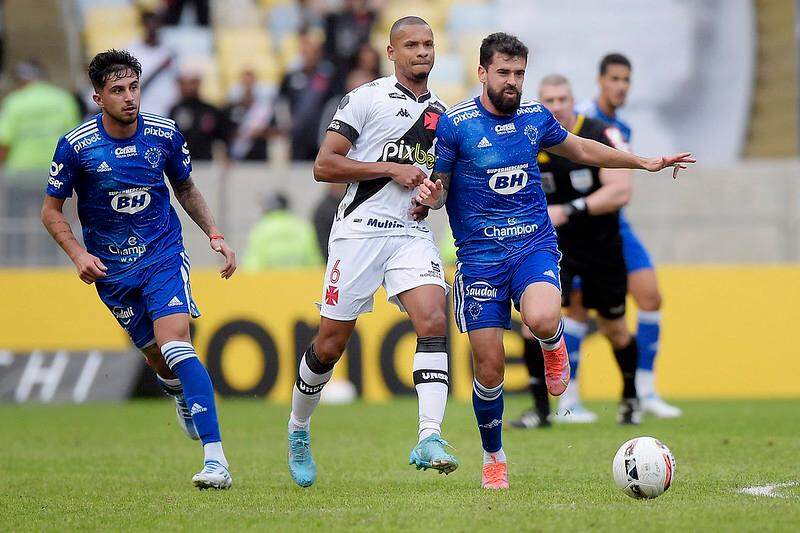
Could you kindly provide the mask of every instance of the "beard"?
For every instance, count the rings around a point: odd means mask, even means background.
[[[132,116],[125,115],[121,111],[120,114],[107,112],[111,117],[113,119],[118,122],[122,124],[129,125],[135,123],[138,119],[138,108],[136,113]]]
[[[503,87],[500,91],[495,91],[490,87],[487,86],[487,90],[488,98],[497,110],[504,114],[510,114],[516,111],[519,107],[521,100],[521,90],[507,86]],[[514,96],[507,96],[504,92],[508,89],[512,90],[515,92]]]

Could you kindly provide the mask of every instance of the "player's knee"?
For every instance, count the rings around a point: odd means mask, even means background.
[[[605,332],[606,335],[614,350],[624,348],[630,344],[632,336],[630,332],[626,329],[618,329]]]
[[[417,335],[421,337],[442,336],[446,336],[448,323],[446,313],[442,309],[438,309],[431,312],[422,320],[417,323]]]
[[[551,337],[557,333],[559,327],[559,323],[561,318],[560,309],[554,309],[538,308],[527,312],[523,318],[526,324],[533,332],[536,337],[540,339],[546,339]]]
[[[475,369],[475,377],[480,384],[487,388],[494,388],[502,382],[504,377],[504,368],[502,362],[499,364],[495,361],[483,361],[477,363]]]
[[[314,350],[319,361],[325,364],[334,364],[340,359],[346,347],[347,338],[340,336],[319,336],[314,342]]]
[[[638,308],[643,311],[659,311],[662,304],[662,298],[657,286],[647,290],[641,291],[635,298]]]

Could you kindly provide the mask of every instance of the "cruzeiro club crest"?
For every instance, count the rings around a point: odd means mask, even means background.
[[[151,147],[145,152],[144,156],[146,160],[151,166],[151,167],[156,168],[160,162],[162,153],[160,149],[155,147]]]
[[[534,126],[529,124],[524,128],[524,133],[533,146],[537,143],[538,137],[538,129]]]

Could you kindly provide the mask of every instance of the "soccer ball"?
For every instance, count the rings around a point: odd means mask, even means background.
[[[612,469],[614,480],[617,486],[630,497],[638,499],[650,499],[658,497],[670,487],[674,477],[676,465],[674,457],[668,447],[653,437],[644,436],[632,439],[624,443],[617,452],[613,460]]]

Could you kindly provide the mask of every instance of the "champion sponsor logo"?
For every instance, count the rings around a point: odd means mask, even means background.
[[[386,228],[390,229],[406,227],[403,223],[397,221],[389,220],[383,220],[375,218],[369,218],[366,224],[369,227],[382,228]]]
[[[421,146],[420,142],[413,145],[408,144],[403,140],[388,143],[384,145],[382,153],[382,160],[387,161],[409,163],[415,163],[424,166],[429,169],[433,169],[435,162],[435,155],[430,153]]]
[[[174,296],[170,301],[168,304],[168,307],[173,307],[180,306],[184,305],[182,301],[176,296]]]
[[[475,118],[479,117],[480,113],[477,108],[470,111],[467,111],[456,115],[453,119],[453,125],[456,126],[462,122]]]
[[[406,118],[411,118],[411,114],[405,108],[401,108],[396,115],[396,116]]]
[[[151,196],[148,190],[140,190],[125,191],[116,193],[112,196],[111,205],[114,210],[121,213],[134,214],[144,210],[151,202]]]
[[[496,239],[501,241],[510,237],[516,237],[533,234],[538,230],[538,225],[529,223],[517,224],[515,218],[508,218],[508,226],[498,226],[494,225],[484,228],[484,234],[486,237]]]
[[[435,131],[437,127],[440,116],[441,114],[429,111],[426,111],[423,118],[424,124],[424,128],[428,130]]]
[[[137,149],[136,145],[131,145],[123,147],[119,147],[114,150],[114,153],[117,158],[124,158],[131,157],[137,155]]]
[[[173,139],[174,131],[169,130],[154,126],[149,126],[144,129],[144,135],[151,135],[159,137],[169,139]]]
[[[483,281],[479,281],[472,283],[465,288],[465,295],[470,297],[475,300],[481,302],[489,301],[497,297],[498,289],[487,282]]]
[[[110,172],[113,170],[112,169],[105,160],[97,167],[96,171],[99,172]]]
[[[200,404],[195,402],[192,406],[190,410],[190,414],[193,416],[202,413],[207,412],[208,409]]]
[[[493,146],[491,142],[485,137],[484,136],[478,144],[477,143],[477,148],[486,148],[491,147]]]
[[[494,191],[502,195],[512,195],[526,187],[528,180],[528,173],[524,170],[512,170],[514,171],[499,172],[492,175],[488,182],[489,187]]]
[[[486,424],[479,424],[479,427],[482,428],[486,429],[490,429],[501,426],[502,425],[502,421],[498,419],[493,419],[492,421]]]
[[[109,252],[118,256],[121,263],[132,263],[136,261],[146,252],[147,248],[145,244],[140,243],[137,237],[132,236],[128,238],[127,245],[120,246],[116,244],[112,244],[108,246]]]
[[[325,296],[325,301],[327,305],[334,306],[338,304],[339,298],[339,288],[335,286],[329,285],[326,291]]]
[[[79,153],[83,149],[100,140],[100,133],[95,133],[92,135],[84,138],[80,140],[80,141],[73,145],[73,149],[75,153]]]
[[[132,307],[122,307],[116,306],[112,308],[112,313],[115,318],[124,326],[129,324],[131,320],[134,316],[134,311]]]
[[[512,122],[505,124],[499,124],[495,126],[494,131],[499,135],[503,135],[517,132],[515,124]]]

